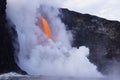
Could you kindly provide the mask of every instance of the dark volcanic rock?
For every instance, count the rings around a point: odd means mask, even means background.
[[[120,22],[116,21],[112,21],[101,18],[87,14],[83,14],[72,11],[70,11],[66,9],[60,9],[61,14],[60,15],[60,16],[62,20],[65,24],[67,27],[67,29],[72,31],[73,35],[73,44],[72,44],[74,47],[85,46],[89,47],[90,51],[90,53],[88,57],[92,63],[93,63],[98,66],[98,70],[104,73],[107,73],[114,70],[112,69],[117,65],[120,67],[119,65],[120,59]],[[120,68],[118,69],[120,70]],[[118,72],[120,72],[119,70]]]
[[[6,7],[6,0],[0,0],[0,73],[4,73],[13,71],[16,72],[22,73],[22,72],[15,62],[14,57],[16,51],[19,51],[15,49],[15,45],[16,47],[19,45],[15,44],[17,45],[12,44],[14,43],[12,42],[17,43],[17,34],[14,28],[16,28],[12,25],[11,25],[10,21],[6,20],[6,15],[5,11]]]

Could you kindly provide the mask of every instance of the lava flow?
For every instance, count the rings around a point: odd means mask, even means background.
[[[52,33],[50,29],[50,27],[46,19],[42,17],[41,19],[44,31],[48,38],[51,39],[53,38]]]
[[[41,22],[37,21],[36,25],[40,27],[41,27],[40,23],[41,23],[43,28],[42,28],[48,39],[53,39],[53,36],[49,25],[47,21],[44,17],[41,17]],[[39,35],[39,34],[36,33],[38,37],[38,40],[40,36]]]

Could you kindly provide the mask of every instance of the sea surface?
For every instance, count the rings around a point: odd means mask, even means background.
[[[50,76],[41,76],[43,75],[39,76],[34,76],[30,75],[32,76],[28,75],[22,75],[15,73],[8,73],[0,75],[0,80],[120,80],[120,77],[114,77],[116,76],[112,77],[107,77],[97,78],[93,77],[95,78],[92,77],[88,77],[90,78],[86,77],[64,77]]]

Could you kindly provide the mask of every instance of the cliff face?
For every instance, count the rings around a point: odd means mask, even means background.
[[[66,9],[60,9],[61,14],[60,15],[61,18],[63,22],[67,27],[67,29],[72,31],[73,37],[73,44],[71,44],[75,47],[83,46],[87,46],[90,50],[90,53],[88,57],[90,61],[96,65],[97,65],[99,71],[100,71],[105,74],[110,72],[114,70],[113,69],[115,67],[118,69],[119,64],[120,60],[120,22],[116,21],[111,21],[101,18],[87,14],[75,13],[77,12],[70,11]],[[119,70],[118,72],[120,72]]]
[[[16,51],[19,51],[15,49],[15,46],[17,47],[18,45],[16,38],[17,40],[17,34],[15,30],[15,26],[13,24],[12,25],[10,21],[6,20],[6,15],[5,11],[6,7],[6,0],[0,0],[0,73],[4,73],[13,71],[14,73],[14,71],[17,72],[22,73],[22,72],[19,68],[15,62],[14,56]],[[13,42],[16,44],[16,45],[13,44]]]

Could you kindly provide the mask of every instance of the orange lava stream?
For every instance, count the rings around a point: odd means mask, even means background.
[[[48,38],[51,39],[53,38],[50,28],[50,27],[46,19],[42,17],[41,19],[44,31]]]

